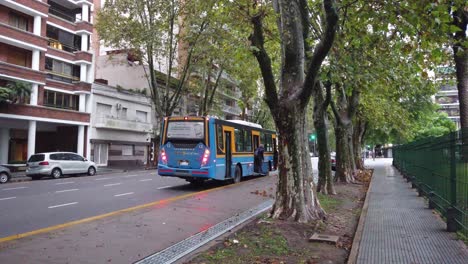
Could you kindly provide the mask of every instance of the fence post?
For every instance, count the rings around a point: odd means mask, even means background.
[[[435,209],[435,203],[434,198],[435,200],[435,195],[433,191],[430,191],[428,195],[429,202],[428,203],[428,208],[431,209]]]
[[[449,179],[450,187],[450,197],[449,195],[450,202],[450,206],[447,210],[446,216],[447,220],[447,232],[456,232],[458,228],[457,221],[456,222],[457,211],[455,207],[456,205],[456,182],[457,184],[456,177],[456,167],[457,163],[456,158],[456,147],[457,141],[456,132],[452,132],[450,136],[450,181]]]

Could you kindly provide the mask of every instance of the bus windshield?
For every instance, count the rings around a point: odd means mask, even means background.
[[[205,136],[204,133],[204,125],[203,121],[169,121],[167,128],[167,139],[186,139],[203,140]]]

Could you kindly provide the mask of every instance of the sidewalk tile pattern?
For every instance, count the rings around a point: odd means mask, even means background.
[[[466,247],[462,242],[457,240],[454,234],[445,231],[446,225],[438,216],[428,209],[423,198],[417,196],[417,194],[397,171],[388,163],[378,163],[374,168],[374,176],[370,194],[368,211],[365,221],[363,233],[358,255],[357,263],[361,264],[368,263],[398,263],[421,264],[432,263],[436,264],[445,263],[468,263],[468,252]]]

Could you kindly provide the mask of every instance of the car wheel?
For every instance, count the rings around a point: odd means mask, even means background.
[[[0,173],[0,183],[2,184],[8,182],[9,178],[8,174],[4,173]]]
[[[235,173],[233,181],[235,183],[239,183],[241,181],[242,173],[241,168],[238,166],[236,166]]]
[[[62,173],[60,169],[56,168],[54,170],[53,168],[51,175],[54,179],[58,179],[62,177]]]
[[[89,167],[88,170],[87,174],[90,176],[94,176],[96,173],[96,169],[93,167]]]

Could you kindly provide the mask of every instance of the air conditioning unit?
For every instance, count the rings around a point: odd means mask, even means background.
[[[122,108],[122,105],[119,103],[116,104],[116,109],[119,110]]]

